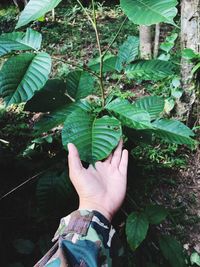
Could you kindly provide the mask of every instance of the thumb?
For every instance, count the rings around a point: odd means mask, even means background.
[[[69,152],[68,157],[68,161],[70,176],[76,173],[77,172],[81,171],[83,167],[82,165],[78,151],[75,145],[71,143],[69,143],[68,146],[68,150]]]

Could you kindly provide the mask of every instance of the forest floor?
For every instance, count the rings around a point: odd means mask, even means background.
[[[148,153],[149,157],[145,156],[141,159],[153,167],[153,173],[150,169],[149,182],[151,185],[145,193],[145,198],[150,198],[154,203],[161,204],[172,211],[173,216],[164,222],[160,227],[163,232],[174,234],[182,243],[184,247],[190,254],[195,251],[200,253],[200,168],[199,164],[200,158],[200,150],[191,151],[186,148],[179,148],[171,152],[172,147],[166,149],[167,157],[160,154],[160,146],[157,150],[149,148]],[[97,48],[94,42],[95,38],[94,32],[77,5],[71,9],[63,7],[56,9],[56,21],[52,23],[50,15],[48,18],[48,22],[36,24],[33,26],[44,33],[43,49],[52,55],[53,59],[53,72],[52,76],[56,77],[65,78],[69,70],[98,56]],[[98,17],[100,36],[103,40],[102,44],[105,50],[107,45],[114,35],[123,20],[122,14],[120,8],[105,7],[99,4],[98,13]],[[111,83],[111,88],[117,82],[119,87],[124,93],[134,97],[139,96],[152,94],[152,93],[164,96],[168,96],[168,89],[161,90],[166,86],[161,83],[156,85],[152,84],[144,84],[138,83],[132,84],[128,81],[123,79],[118,83],[118,76],[113,74],[107,77],[106,81]],[[12,30],[16,20],[14,19],[17,12],[13,9],[0,11],[0,33]],[[127,21],[124,26],[123,30],[116,41],[113,46],[112,53],[116,54],[116,48],[126,39],[128,35],[138,35],[138,30],[131,22]],[[168,34],[165,30],[162,34],[162,40]],[[140,150],[137,154],[139,158],[144,156]],[[167,165],[167,168],[162,168]]]

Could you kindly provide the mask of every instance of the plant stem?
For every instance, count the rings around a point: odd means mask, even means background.
[[[125,17],[125,18],[121,24],[115,36],[111,42],[108,46],[108,47],[103,54],[103,57],[105,57],[105,56],[112,46],[113,44],[116,40],[123,27],[127,20],[127,17]]]
[[[97,43],[99,52],[100,60],[100,68],[99,79],[101,92],[102,98],[102,106],[104,109],[105,103],[105,93],[103,79],[103,63],[104,55],[103,57],[100,41],[99,34],[97,26],[96,14],[94,0],[92,0],[93,17],[94,26],[93,24],[93,26],[95,31]]]
[[[93,27],[95,27],[94,22],[90,15],[89,14],[86,9],[79,0],[77,0],[78,4],[79,4],[86,15],[88,19],[91,23]]]

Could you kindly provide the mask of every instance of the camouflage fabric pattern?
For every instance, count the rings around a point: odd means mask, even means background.
[[[34,267],[70,267],[101,267],[120,266],[118,259],[122,255],[123,251],[121,247],[115,231],[106,218],[97,211],[77,210],[66,217],[62,218],[58,229],[52,241],[56,243],[47,253]]]

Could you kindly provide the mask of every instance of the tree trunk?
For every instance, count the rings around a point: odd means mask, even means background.
[[[140,28],[140,54],[141,58],[146,59],[151,59],[152,57],[152,39],[151,30],[151,26],[147,26],[141,25]]]
[[[154,50],[153,57],[156,59],[158,55],[160,39],[160,24],[156,24],[155,29],[155,33],[154,46]]]
[[[197,52],[200,52],[200,7],[199,9],[200,4],[200,0],[182,0],[181,3],[181,49],[190,48]],[[183,115],[187,115],[187,119],[189,119],[194,101],[195,101],[195,94],[192,82],[191,76],[191,72],[193,65],[186,60],[187,59],[182,58],[181,63],[181,75],[182,87],[184,91],[184,98],[183,100],[184,104],[184,108],[180,111]]]

